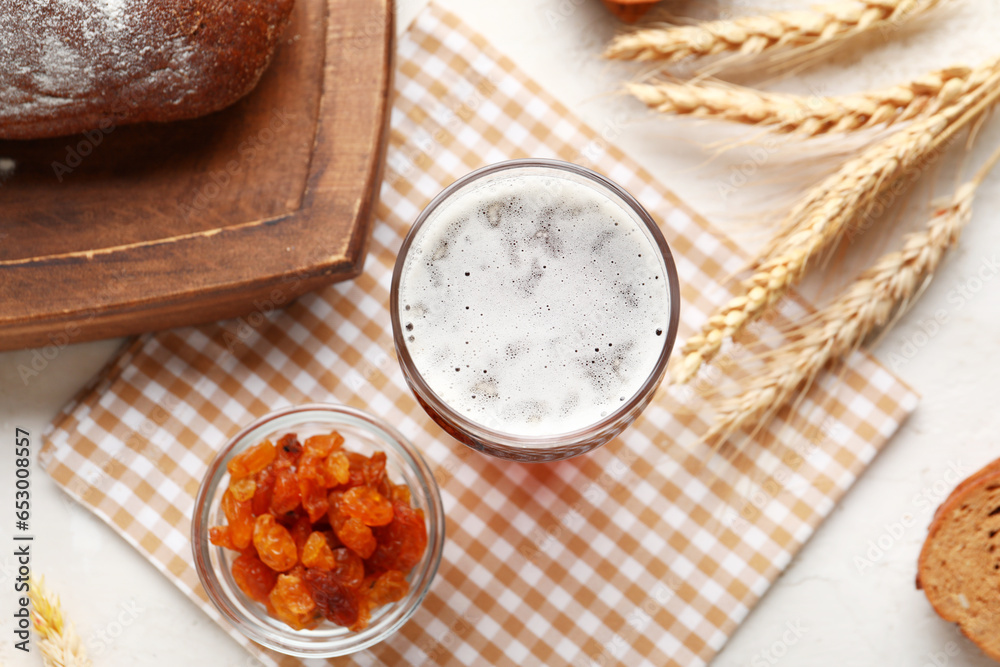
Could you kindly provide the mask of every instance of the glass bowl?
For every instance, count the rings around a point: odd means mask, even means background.
[[[391,426],[360,410],[333,404],[308,404],[274,411],[256,420],[231,438],[212,461],[198,491],[192,518],[192,547],[197,573],[209,598],[222,615],[247,637],[263,646],[297,657],[333,657],[357,652],[384,640],[396,631],[412,616],[423,600],[439,567],[444,544],[445,522],[440,494],[432,472],[421,454]],[[266,439],[276,442],[285,433],[295,433],[300,442],[312,435],[327,433],[337,430],[345,439],[344,448],[369,456],[377,451],[385,451],[387,475],[393,483],[404,483],[409,487],[413,506],[424,511],[428,541],[424,555],[407,576],[411,588],[403,599],[372,611],[370,623],[365,629],[355,632],[327,621],[310,630],[295,630],[279,620],[269,616],[264,606],[246,596],[234,581],[231,571],[232,561],[240,554],[209,543],[209,527],[227,523],[221,508],[221,499],[229,483],[228,461],[242,451]]]

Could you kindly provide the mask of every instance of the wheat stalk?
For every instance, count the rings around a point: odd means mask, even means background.
[[[29,581],[29,596],[32,606],[31,618],[35,629],[40,639],[38,645],[45,667],[91,667],[92,663],[86,656],[86,652],[72,624],[67,624],[64,620],[58,598],[48,593],[44,586],[44,579]]]
[[[849,225],[863,221],[875,213],[883,193],[890,191],[895,197],[906,183],[904,177],[920,172],[920,167],[957,133],[1000,99],[1000,74],[994,74],[978,89],[961,101],[907,127],[868,148],[812,190],[787,216],[778,233],[754,264],[752,276],[743,283],[743,293],[733,298],[708,319],[701,331],[690,338],[682,348],[682,355],[671,371],[676,382],[686,382],[694,376],[703,363],[711,360],[719,350],[724,339],[732,337],[782,297],[804,272],[808,263],[842,237]]]
[[[959,100],[980,86],[993,74],[1000,71],[1000,59],[993,59],[976,68],[954,67],[930,73],[915,80],[889,88],[853,95],[826,97],[763,92],[750,88],[714,82],[682,82],[630,83],[625,86],[631,94],[655,111],[698,118],[722,120],[750,125],[769,127],[779,133],[791,133],[806,136],[854,131],[879,125],[886,125],[928,116]]]
[[[807,11],[789,11],[704,22],[696,25],[647,28],[617,36],[603,53],[606,58],[624,60],[659,61],[670,64],[692,57],[701,57],[727,53],[749,56],[772,52],[779,48],[818,48],[866,32],[896,25],[915,14],[921,13],[938,4],[939,0],[844,0]]]
[[[752,379],[742,393],[720,403],[715,422],[705,438],[720,443],[738,429],[749,424],[760,422],[788,403],[801,387],[810,385],[819,372],[830,363],[853,352],[874,332],[886,326],[895,314],[904,310],[926,282],[930,280],[947,252],[957,243],[959,236],[971,217],[974,195],[983,178],[1000,156],[998,151],[975,179],[961,186],[949,202],[936,210],[925,230],[907,236],[901,250],[885,255],[857,279],[832,303],[810,318],[810,325],[795,341],[767,354],[763,359],[765,371]]]

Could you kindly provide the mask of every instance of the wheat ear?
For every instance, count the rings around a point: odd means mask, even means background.
[[[863,227],[885,202],[880,201],[884,192],[897,196],[907,183],[906,176],[916,173],[960,130],[977,118],[1000,99],[1000,74],[996,74],[963,100],[907,127],[866,149],[813,189],[788,215],[778,233],[754,264],[752,276],[743,283],[743,293],[733,298],[708,319],[700,332],[690,338],[681,349],[682,355],[672,371],[675,382],[686,382],[694,376],[703,363],[711,360],[719,350],[724,339],[733,337],[782,297],[804,272],[808,263],[841,238],[852,224]]]
[[[840,297],[810,318],[810,324],[795,341],[764,355],[764,373],[754,377],[740,395],[723,401],[719,406],[715,421],[706,438],[720,443],[741,427],[761,422],[789,402],[801,387],[810,385],[819,372],[830,363],[853,352],[874,332],[886,326],[895,314],[904,310],[926,282],[930,280],[947,252],[957,243],[961,232],[971,218],[973,201],[977,188],[1000,156],[999,150],[974,179],[960,187],[950,201],[938,208],[924,230],[907,236],[901,250],[883,256],[847,288]]]
[[[770,52],[782,47],[817,48],[866,32],[897,25],[911,16],[925,11],[938,4],[939,0],[843,0],[810,10],[775,12],[770,14],[704,22],[696,25],[647,28],[617,36],[603,53],[606,58],[624,60],[661,61],[670,64],[692,57],[701,57],[727,53],[749,56]]]
[[[954,67],[930,73],[912,81],[889,88],[853,95],[826,97],[763,92],[750,88],[714,82],[684,82],[630,83],[625,86],[631,94],[655,111],[697,118],[722,120],[750,125],[770,127],[774,132],[807,136],[845,132],[926,117],[957,101],[980,86],[992,75],[1000,71],[1000,59],[994,59],[976,68]]]
[[[86,656],[86,652],[72,624],[67,624],[64,620],[58,598],[48,593],[45,588],[43,579],[29,581],[29,596],[32,607],[31,619],[39,638],[38,647],[46,667],[91,667],[92,663]]]

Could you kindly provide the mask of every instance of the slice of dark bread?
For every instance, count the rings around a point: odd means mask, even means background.
[[[1000,459],[988,465],[962,482],[942,504],[936,512],[918,561],[917,588],[922,589],[937,613],[946,620],[957,623],[961,631],[993,659],[1000,661]]]

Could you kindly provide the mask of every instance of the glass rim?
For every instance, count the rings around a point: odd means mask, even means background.
[[[262,645],[288,655],[304,658],[329,658],[356,653],[388,638],[410,619],[423,602],[437,573],[442,559],[446,527],[440,491],[432,471],[421,453],[391,425],[365,411],[348,406],[329,403],[310,403],[283,407],[261,416],[229,438],[212,460],[200,485],[192,511],[191,540],[196,572],[208,598],[219,613],[243,635]],[[328,638],[316,637],[308,638],[296,630],[263,626],[258,619],[247,615],[231,599],[213,562],[208,534],[210,516],[220,484],[227,474],[226,465],[234,448],[241,443],[272,430],[279,430],[291,425],[272,426],[273,422],[285,417],[301,416],[297,423],[310,423],[325,415],[346,417],[355,422],[354,426],[367,429],[379,440],[379,446],[391,451],[399,460],[390,459],[391,464],[408,469],[420,485],[415,489],[408,479],[403,481],[426,507],[427,544],[424,565],[411,571],[413,578],[410,590],[401,601],[393,604],[383,625],[374,625],[359,632]]]
[[[447,186],[426,205],[409,230],[397,254],[390,289],[390,316],[395,348],[407,380],[421,397],[433,403],[433,408],[463,432],[474,434],[489,441],[491,446],[521,458],[535,454],[547,457],[558,456],[561,449],[572,450],[574,442],[591,434],[608,428],[643,404],[661,382],[676,339],[680,313],[680,295],[679,280],[672,254],[656,222],[635,197],[609,178],[584,166],[560,160],[544,158],[519,158],[494,163],[472,171]],[[596,183],[620,199],[627,209],[636,215],[647,233],[650,241],[663,263],[670,304],[670,314],[662,348],[655,364],[638,390],[621,405],[604,417],[580,429],[541,436],[519,435],[497,430],[470,419],[455,410],[433,390],[416,367],[404,340],[399,309],[399,282],[411,247],[420,230],[437,209],[460,190],[483,178],[500,172],[523,168],[538,168],[566,172]]]

